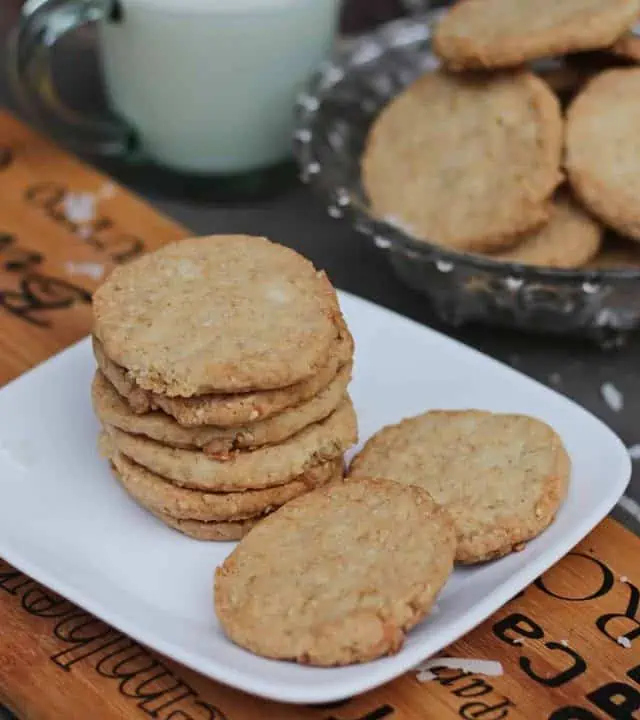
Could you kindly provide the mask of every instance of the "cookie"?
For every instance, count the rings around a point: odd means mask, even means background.
[[[597,222],[568,197],[560,197],[554,201],[549,222],[538,230],[524,235],[515,247],[490,256],[494,259],[507,262],[567,269],[580,267],[596,256],[601,245],[603,232],[601,225]]]
[[[353,461],[348,474],[349,478],[376,476],[419,486],[429,492],[435,501],[447,509],[455,525],[458,543],[456,562],[473,563],[500,557],[539,534],[551,523],[567,492],[570,470],[570,461],[560,438],[551,427],[532,417],[471,411],[433,411],[385,428],[372,437]]]
[[[205,522],[193,520],[178,519],[160,512],[151,511],[155,517],[169,527],[176,530],[193,539],[204,541],[216,541],[220,542],[240,540],[244,536],[261,521],[261,517],[235,521],[221,522]]]
[[[305,429],[277,446],[269,446],[250,451],[237,451],[226,461],[215,459],[200,451],[172,448],[143,437],[128,434],[108,425],[104,426],[117,450],[142,466],[184,487],[217,492],[267,488],[285,484],[318,464],[338,458],[357,441],[357,422],[351,401],[347,398],[328,418]]]
[[[531,60],[611,46],[633,24],[640,10],[640,2],[635,0],[524,0],[465,0],[455,4],[439,21],[434,31],[433,46],[435,52],[449,68],[457,70],[466,69],[514,67]]]
[[[640,193],[640,156],[636,150],[638,128],[640,124],[640,68],[625,68],[605,71],[594,78],[569,106],[567,117],[566,144],[566,166],[570,182],[576,194],[588,209],[602,221],[624,235],[640,239],[640,206],[637,200]]]
[[[640,63],[640,37],[632,32],[629,32],[624,35],[614,43],[610,50],[617,56],[635,63]]]
[[[138,387],[165,395],[187,397],[213,392],[239,392],[285,387],[311,378],[328,360],[335,336],[335,321],[341,316],[335,292],[324,273],[316,271],[312,264],[294,251],[259,237],[222,235],[181,240],[115,269],[93,296],[94,330],[109,358],[125,368]]]
[[[489,252],[507,247],[516,241],[517,235],[543,224],[549,217],[547,201],[562,177],[559,170],[563,127],[558,100],[546,84],[529,72],[503,73],[492,77],[455,75],[444,72],[430,72],[418,79],[387,106],[376,120],[367,140],[362,163],[362,175],[373,213],[408,228],[416,238],[461,251]]]
[[[456,541],[449,518],[422,489],[385,480],[367,479],[320,488],[296,499],[263,520],[239,544],[215,572],[215,610],[224,631],[233,642],[259,655],[323,666],[364,662],[400,650],[406,632],[426,615],[451,571]]]
[[[208,425],[193,427],[186,427],[179,424],[170,416],[162,412],[156,411],[141,415],[134,412],[100,371],[96,372],[92,386],[92,397],[94,409],[99,419],[128,433],[142,435],[167,445],[188,449],[200,449],[209,454],[215,455],[242,448],[246,449],[275,444],[287,439],[309,425],[324,419],[333,412],[343,399],[351,377],[351,364],[342,369],[331,383],[315,397],[308,401],[265,420],[233,428],[224,428]]]
[[[207,522],[235,521],[265,514],[313,488],[343,478],[343,463],[341,458],[327,462],[311,468],[303,475],[283,485],[262,490],[246,490],[241,492],[223,493],[204,492],[179,487],[137,464],[116,450],[108,439],[101,438],[101,450],[110,461],[120,482],[128,493],[141,505],[151,511],[165,514],[177,519],[196,520]]]
[[[154,409],[159,409],[175,418],[181,425],[188,426],[215,425],[223,427],[234,427],[266,419],[311,399],[330,384],[342,370],[351,370],[351,359],[354,347],[352,338],[344,323],[339,323],[336,338],[328,362],[312,378],[286,388],[237,394],[212,394],[188,398],[168,397],[140,389],[127,375],[126,371],[108,358],[98,340],[93,338],[94,352],[99,368],[121,395],[126,398],[129,405],[134,412],[143,414]]]

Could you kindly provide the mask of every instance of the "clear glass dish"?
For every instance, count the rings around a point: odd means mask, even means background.
[[[427,298],[442,321],[456,326],[473,321],[537,332],[569,334],[590,338],[605,347],[621,345],[630,332],[640,326],[640,270],[631,268],[581,271],[550,269],[495,261],[487,257],[457,253],[414,238],[400,227],[371,215],[360,178],[360,158],[370,125],[383,105],[421,74],[439,64],[430,49],[430,28],[439,11],[397,20],[367,35],[351,39],[336,51],[331,61],[322,66],[298,101],[293,149],[304,179],[325,198],[330,216],[348,221],[359,231],[371,237],[376,246],[388,254],[390,264],[401,280]]]

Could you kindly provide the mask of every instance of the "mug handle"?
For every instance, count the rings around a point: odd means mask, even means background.
[[[22,9],[18,23],[10,34],[8,46],[8,66],[10,82],[18,99],[29,114],[44,123],[51,132],[65,142],[80,151],[109,157],[130,158],[135,155],[138,144],[135,131],[122,120],[110,114],[104,118],[92,119],[83,115],[64,104],[54,85],[51,66],[51,54],[56,43],[66,34],[83,26],[113,16],[118,6],[114,0],[27,0]]]

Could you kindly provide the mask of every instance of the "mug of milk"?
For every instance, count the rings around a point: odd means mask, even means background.
[[[97,154],[130,157],[135,154],[173,171],[194,175],[234,176],[270,168],[289,157],[295,98],[315,69],[331,51],[338,22],[340,0],[27,0],[10,41],[10,65],[13,82],[25,104],[50,126],[51,130]],[[51,70],[51,50],[64,35],[88,23],[96,24],[99,56],[111,112],[107,118],[84,118],[65,106],[56,93]]]

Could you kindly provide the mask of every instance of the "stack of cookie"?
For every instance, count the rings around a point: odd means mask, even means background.
[[[269,512],[311,489],[343,477],[343,453],[357,441],[356,417],[348,393],[354,347],[334,290],[326,276],[293,251],[260,238],[244,236],[217,236],[180,241],[115,270],[94,295],[94,351],[98,366],[91,390],[95,411],[102,424],[101,447],[123,487],[139,503],[168,525],[196,538],[212,540],[238,539]]]
[[[363,180],[373,211],[408,234],[459,252],[485,254],[497,261],[569,269],[640,266],[640,211],[635,199],[640,189],[640,160],[633,149],[640,115],[640,68],[618,66],[640,62],[640,37],[632,32],[640,14],[640,0],[539,0],[466,0],[453,4],[434,26],[433,47],[442,67],[419,78],[387,106],[373,124],[362,161]]]

